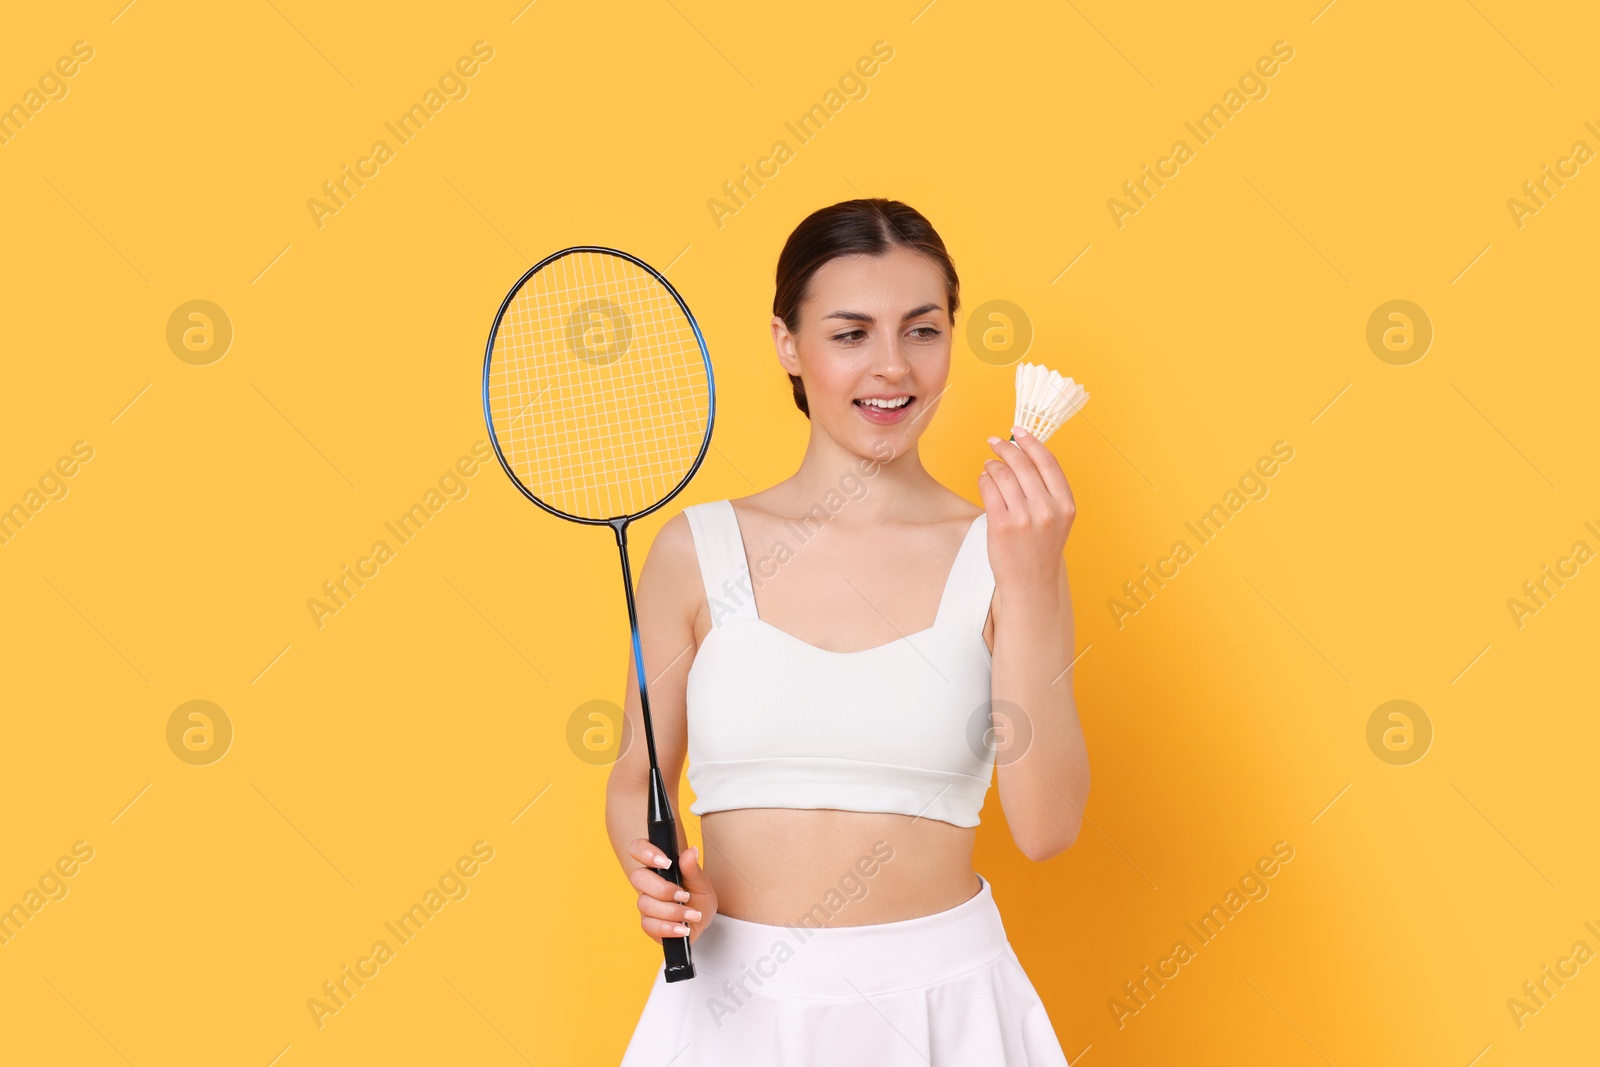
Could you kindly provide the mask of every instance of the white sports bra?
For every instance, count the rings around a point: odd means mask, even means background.
[[[696,798],[688,810],[697,815],[738,808],[823,808],[920,816],[966,827],[975,826],[993,775],[993,751],[989,744],[992,657],[982,635],[995,585],[987,554],[986,514],[975,518],[958,552],[932,626],[886,644],[849,652],[823,650],[759,618],[738,521],[730,500],[720,500],[685,508],[714,625],[698,649],[687,678],[688,780]]]

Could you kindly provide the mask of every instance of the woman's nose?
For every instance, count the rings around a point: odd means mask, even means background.
[[[877,375],[891,379],[897,379],[903,376],[910,364],[898,336],[889,335],[873,350],[872,369]]]

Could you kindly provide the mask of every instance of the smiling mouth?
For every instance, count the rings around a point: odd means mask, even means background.
[[[881,427],[895,426],[917,418],[909,413],[910,406],[918,402],[919,398],[908,393],[891,398],[856,398],[853,403],[868,424]]]

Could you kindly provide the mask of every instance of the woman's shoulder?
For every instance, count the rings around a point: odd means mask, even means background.
[[[929,509],[932,515],[939,516],[932,521],[948,521],[954,523],[969,524],[987,512],[981,504],[975,504],[954,491],[941,485],[937,505]]]
[[[958,503],[954,506],[960,519],[970,522],[986,514],[986,510],[982,505],[974,504],[957,494],[951,493]]]
[[[734,506],[736,510],[747,511],[769,512],[781,507],[780,500],[784,483],[779,483],[766,489],[740,497],[730,497],[721,502]]]
[[[687,505],[667,519],[651,542],[646,559],[646,570],[656,561],[656,569],[669,570],[675,574],[698,574],[701,563],[701,552],[709,547],[700,544],[699,539],[705,537],[708,530],[721,530],[727,523],[726,514],[717,510],[736,503],[731,497]],[[755,497],[738,498],[739,508],[734,520],[752,509],[745,502]],[[684,581],[686,587],[699,588],[695,582]],[[712,540],[711,546],[718,545],[720,541]]]
[[[695,557],[694,542],[688,516],[681,510],[665,522],[650,542],[640,580],[645,581],[647,576],[661,570],[674,574],[679,571],[682,565]]]
[[[641,635],[648,634],[644,641],[645,649],[670,645],[676,647],[698,631],[700,616],[705,610],[707,600],[703,585],[697,548],[688,516],[681,509],[665,522],[650,541],[637,577],[634,589]]]

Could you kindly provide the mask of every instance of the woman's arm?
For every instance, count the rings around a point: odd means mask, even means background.
[[[624,712],[633,740],[613,767],[607,786],[606,819],[608,837],[630,884],[636,890],[643,932],[659,943],[664,937],[700,937],[717,912],[716,892],[699,861],[698,849],[688,848],[686,824],[678,799],[679,783],[686,753],[686,676],[696,653],[695,618],[704,599],[697,557],[686,518],[680,513],[667,522],[653,542],[637,584],[635,602],[658,761],[676,823],[680,882],[671,881],[653,862],[659,852],[648,840],[649,761],[634,661],[629,648]]]
[[[1071,491],[1057,461],[1045,446],[1017,427],[1015,443],[990,439],[1002,461],[988,460],[978,483],[988,516],[989,555],[996,580],[994,649],[990,695],[998,744],[996,758],[1001,804],[1018,847],[1035,862],[1049,859],[1073,845],[1081,826],[1090,780],[1086,746],[1073,694],[1074,631],[1070,590],[1063,552],[1076,510]]]
[[[687,520],[681,512],[666,522],[651,546],[635,587],[635,603],[648,686],[658,762],[677,822],[679,854],[687,847],[687,835],[678,800],[679,784],[686,754],[686,676],[695,656],[694,623],[700,597],[699,568]],[[605,819],[610,842],[625,873],[642,865],[629,854],[628,845],[637,838],[647,837],[647,805],[649,785],[649,761],[632,647],[627,648],[626,686],[623,707],[631,738],[629,748],[613,766],[608,780]]]

